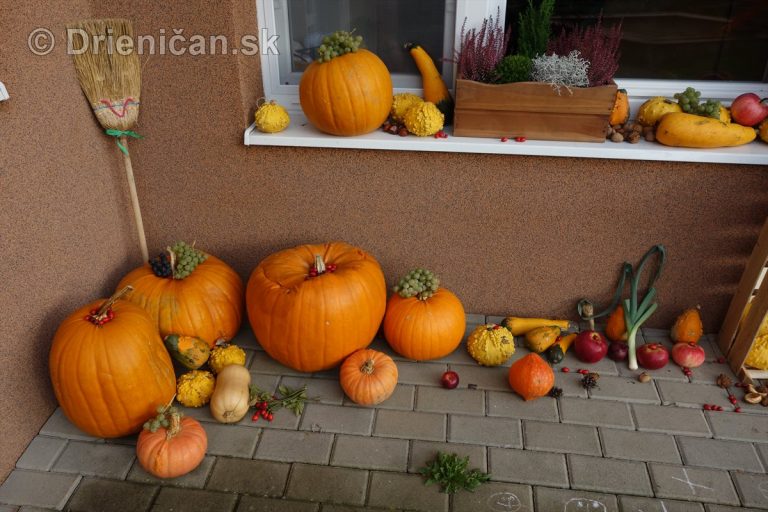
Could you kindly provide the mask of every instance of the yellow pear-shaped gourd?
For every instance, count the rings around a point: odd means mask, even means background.
[[[508,329],[499,325],[494,324],[480,325],[471,333],[467,341],[467,348],[470,356],[483,366],[497,366],[502,364],[509,359],[515,350],[514,341],[514,337]]]
[[[536,353],[542,353],[556,342],[561,333],[561,329],[556,326],[547,326],[534,329],[525,334],[525,344],[528,349]]]
[[[676,343],[697,343],[703,334],[703,327],[698,307],[686,309],[677,319],[671,330],[670,337]]]

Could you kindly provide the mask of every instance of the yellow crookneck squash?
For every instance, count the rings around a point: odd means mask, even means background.
[[[414,60],[418,69],[422,76],[423,89],[425,101],[435,104],[445,117],[444,123],[448,125],[452,123],[454,107],[454,101],[442,76],[438,70],[429,54],[425,51],[423,47],[415,43],[407,43],[405,46]]]

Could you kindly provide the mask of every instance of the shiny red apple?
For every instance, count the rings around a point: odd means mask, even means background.
[[[672,358],[675,363],[681,367],[694,368],[701,366],[705,359],[705,351],[700,345],[693,343],[676,343],[672,350]]]
[[[638,362],[642,367],[650,370],[654,370],[662,368],[669,362],[669,352],[664,346],[658,343],[647,343],[637,348],[636,352],[637,356]]]
[[[574,341],[574,352],[578,359],[585,363],[595,363],[599,361],[606,355],[608,348],[605,337],[599,332],[588,330],[578,334]]]
[[[768,100],[768,98],[761,100],[759,96],[753,93],[745,93],[734,99],[731,106],[731,115],[733,120],[737,123],[746,126],[755,126],[768,117],[768,105],[764,103]]]
[[[457,387],[459,383],[459,375],[454,371],[445,371],[441,378],[441,384],[444,388],[449,389],[453,389]]]

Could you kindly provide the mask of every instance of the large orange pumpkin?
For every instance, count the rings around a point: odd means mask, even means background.
[[[206,254],[206,259],[183,278],[157,276],[148,262],[132,271],[119,282],[118,289],[129,284],[135,289],[127,298],[144,308],[154,320],[162,337],[172,334],[200,337],[212,347],[219,341],[227,341],[234,337],[239,330],[243,315],[243,301],[244,285],[238,274],[228,265],[214,256]]]
[[[145,427],[140,434],[137,441],[136,450],[137,458],[141,466],[149,473],[159,478],[175,478],[188,473],[197,468],[204,458],[207,447],[207,433],[198,421],[190,417],[182,416],[174,410],[167,415],[169,423],[168,428],[160,426],[153,432]]]
[[[247,285],[246,300],[249,320],[256,337],[268,354],[281,363],[299,371],[314,372],[337,366],[349,355],[372,341],[381,323],[386,305],[386,287],[382,271],[377,261],[363,250],[341,242],[307,245],[281,251],[265,258],[254,270]]]
[[[157,331],[156,325],[143,309],[127,301],[115,299],[119,293],[108,301],[96,301],[77,310],[64,320],[55,334],[49,358],[49,369],[55,395],[65,414],[79,429],[93,436],[109,438],[125,436],[137,432],[145,421],[156,413],[157,407],[169,403],[175,392],[175,378],[171,360]]]
[[[329,134],[343,136],[353,136],[368,133],[379,128],[389,115],[393,99],[392,81],[388,69],[381,59],[366,49],[356,49],[324,61],[315,61],[303,72],[299,87],[300,102],[307,119],[318,129]]]
[[[554,374],[552,368],[546,363],[542,357],[535,353],[531,353],[512,364],[509,371],[509,381],[510,385],[514,391],[527,401],[535,399],[547,395],[554,385]]]
[[[340,384],[346,395],[354,402],[361,405],[377,405],[391,396],[396,387],[398,379],[398,371],[395,362],[386,354],[370,349],[361,349],[348,356],[340,368],[339,377]]]

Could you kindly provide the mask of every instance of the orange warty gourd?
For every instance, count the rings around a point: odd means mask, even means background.
[[[623,306],[619,305],[608,317],[605,329],[606,336],[612,341],[622,341],[626,342],[628,340],[628,336]]]
[[[181,417],[178,412],[169,413],[169,428],[159,427],[154,433],[145,428],[138,437],[136,448],[137,458],[141,466],[149,473],[159,478],[175,478],[186,474],[197,468],[204,458],[207,447],[207,435],[204,429],[198,421],[189,417]]]
[[[156,329],[156,325],[143,309],[125,300],[116,300],[125,289],[106,301],[95,301],[77,310],[63,321],[54,336],[49,357],[49,371],[55,395],[68,419],[81,430],[93,436],[107,438],[119,437],[135,433],[147,419],[155,414],[157,407],[167,404],[175,394],[175,378],[171,360]]]
[[[383,318],[386,305],[386,287],[382,271],[375,258],[361,249],[342,242],[333,242],[324,244],[305,245],[281,251],[265,258],[251,274],[246,291],[246,301],[249,320],[257,339],[270,356],[285,365],[299,371],[312,372],[323,370],[336,366],[352,353],[369,345],[377,332]]]
[[[703,326],[699,311],[699,307],[695,308],[690,308],[684,311],[677,319],[671,330],[670,337],[676,343],[697,343],[703,334]]]
[[[118,287],[129,285],[134,286],[134,291],[128,296],[128,300],[144,308],[154,320],[162,337],[173,334],[203,338],[211,348],[219,341],[227,341],[234,337],[239,330],[244,312],[243,296],[245,288],[240,277],[232,268],[218,258],[201,252],[206,259],[190,271],[180,273],[174,270],[172,275],[161,277],[156,275],[149,262],[132,271],[121,280]]]
[[[531,353],[512,364],[509,371],[509,381],[510,385],[514,391],[527,401],[535,399],[547,395],[554,385],[554,374],[551,367],[546,363],[542,357],[535,353]]]
[[[387,355],[381,352],[370,349],[360,349],[349,356],[343,363],[340,369],[339,379],[342,388],[347,396],[354,402],[361,405],[376,405],[390,397],[394,391],[398,380],[398,371],[395,362]]]

